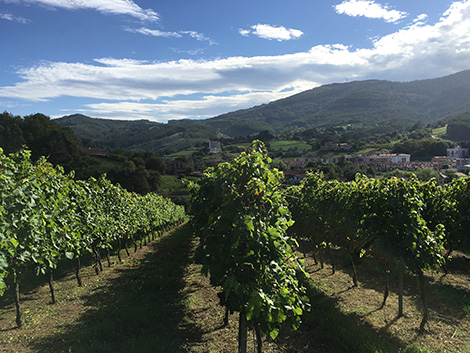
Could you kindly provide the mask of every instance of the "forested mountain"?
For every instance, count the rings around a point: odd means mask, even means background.
[[[431,123],[444,118],[451,120],[455,116],[470,115],[470,69],[448,76],[440,78],[408,82],[396,82],[373,80],[331,84],[312,89],[290,97],[247,109],[228,113],[209,119],[196,121],[192,120],[171,121],[167,124],[155,123],[144,120],[136,121],[119,121],[100,119],[94,119],[81,115],[72,115],[55,120],[60,126],[69,126],[87,147],[96,144],[113,148],[122,148],[138,150],[148,150],[161,154],[166,154],[194,146],[200,146],[207,140],[226,136],[230,137],[251,135],[267,130],[273,133],[304,130],[315,128],[345,126],[368,128],[376,126],[385,126],[392,130],[404,130],[418,123]]]
[[[278,132],[290,128],[306,128],[347,125],[348,124],[366,127],[378,124],[387,124],[393,127],[403,128],[414,124],[418,121],[427,123],[461,114],[470,114],[470,69],[448,76],[440,78],[408,82],[396,82],[372,80],[326,85],[303,92],[299,94],[267,104],[226,114],[206,120],[207,125],[215,127],[223,133],[232,136],[248,134],[268,129],[273,132]]]

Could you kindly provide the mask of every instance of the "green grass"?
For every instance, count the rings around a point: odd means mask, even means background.
[[[183,150],[171,154],[168,156],[176,158],[179,157],[186,157],[191,155],[195,152],[197,152],[201,150],[200,148],[191,148]]]
[[[281,141],[274,141],[270,142],[270,148],[268,148],[272,151],[286,150],[294,148],[295,149],[301,149],[310,150],[311,146],[305,142],[292,140],[285,140]]]
[[[60,352],[158,352],[172,353],[183,352],[181,348],[184,342],[181,341],[190,327],[182,328],[185,307],[181,291],[184,286],[183,275],[189,262],[190,238],[187,228],[182,228],[165,237],[160,242],[151,245],[154,249],[141,260],[141,265],[127,269],[123,269],[118,277],[112,280],[104,287],[100,287],[86,295],[83,299],[90,309],[73,324],[63,328],[60,333],[34,342],[32,346],[39,352],[53,351]]]
[[[445,126],[433,129],[432,132],[433,135],[437,137],[441,137],[445,135],[447,131],[447,125]]]
[[[161,178],[161,183],[158,191],[164,194],[169,194],[174,191],[185,190],[186,190],[186,186],[182,184],[182,179],[175,175],[162,175]]]
[[[302,141],[290,140],[283,140],[281,141],[271,141],[268,143],[270,147],[267,149],[271,152],[276,152],[280,150],[296,149],[300,149],[311,150],[311,146],[308,144]],[[225,148],[232,147],[236,147],[245,149],[249,147],[251,144],[251,142],[247,142],[245,143],[238,143],[231,145],[224,146]]]
[[[57,283],[58,304],[48,306],[47,284],[41,285],[42,296],[30,287],[24,294],[24,311],[26,322],[24,330],[12,329],[14,309],[11,303],[0,308],[10,317],[0,317],[0,352],[145,352],[191,353],[235,351],[237,326],[235,317],[231,317],[230,327],[220,328],[224,310],[219,306],[215,288],[211,287],[208,279],[200,274],[200,266],[193,263],[192,256],[197,239],[192,238],[189,226],[183,226],[134,254],[134,261],[123,254],[124,262],[110,269],[106,267],[97,277],[90,267],[83,267],[84,287],[77,287],[72,283]],[[327,268],[321,270],[307,257],[312,278],[302,280],[306,285],[311,306],[310,311],[304,314],[302,326],[292,334],[286,326],[274,342],[268,338],[264,339],[266,353],[305,352],[332,353],[400,353],[459,352],[450,343],[446,349],[436,349],[426,344],[441,332],[434,327],[424,336],[420,337],[411,329],[412,336],[399,335],[395,330],[421,314],[412,304],[419,299],[410,296],[405,302],[406,314],[400,321],[390,319],[385,327],[373,319],[385,316],[384,310],[395,312],[395,306],[390,303],[384,309],[378,310],[382,295],[382,284],[371,261],[358,264],[360,288],[349,288],[351,280],[345,260],[339,251],[335,253],[338,264],[337,273],[332,276]],[[428,272],[428,303],[434,316],[439,313],[439,322],[446,320],[456,328],[451,339],[467,341],[468,327],[464,318],[470,314],[467,257],[456,254],[448,264],[451,274],[434,276]],[[407,293],[415,284],[415,277],[404,278]],[[71,313],[72,303],[78,302],[83,310]],[[74,282],[73,276],[66,275],[63,281]],[[49,330],[44,334],[37,337],[37,330]],[[66,321],[65,317],[73,314],[75,319]],[[373,288],[376,298],[369,302]],[[17,347],[28,347],[24,351]],[[8,319],[12,324],[5,325]],[[392,294],[394,278],[391,283]],[[10,337],[14,344],[10,345]]]
[[[349,313],[342,312],[339,308],[336,301],[325,294],[322,288],[325,284],[318,280],[314,281],[310,280],[305,282],[310,300],[311,308],[309,312],[304,315],[304,322],[297,332],[292,335],[298,340],[297,344],[301,345],[301,340],[305,340],[313,337],[307,333],[312,332],[315,341],[320,344],[328,353],[339,353],[352,352],[356,353],[391,352],[398,352],[403,343],[386,332],[378,333],[373,327],[364,323],[358,325],[359,320],[358,313],[353,312]]]
[[[375,154],[379,148],[378,146],[374,147],[366,147],[359,151],[353,154],[359,155],[362,155]]]

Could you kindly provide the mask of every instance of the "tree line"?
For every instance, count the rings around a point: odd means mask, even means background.
[[[25,147],[31,151],[31,158],[35,161],[45,155],[50,163],[62,166],[66,172],[75,171],[76,178],[85,180],[91,177],[99,178],[102,174],[106,173],[108,179],[114,183],[118,183],[126,189],[143,194],[151,192],[156,192],[161,184],[161,175],[166,173],[166,166],[163,161],[152,152],[136,151],[131,152],[122,149],[110,150],[104,150],[98,155],[91,155],[84,150],[81,142],[69,127],[62,127],[45,115],[37,113],[23,117],[17,116],[5,112],[0,115],[0,146],[6,154],[17,152]]]

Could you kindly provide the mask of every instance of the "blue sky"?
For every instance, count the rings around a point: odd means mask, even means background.
[[[54,117],[77,113],[94,117],[132,120],[143,119],[164,122],[172,119],[212,117],[224,113],[265,103],[325,84],[370,79],[401,81],[439,77],[470,68],[470,1],[426,0],[397,0],[391,1],[365,0],[268,0],[169,0],[165,1],[123,0],[0,0],[0,110],[23,116],[39,112]]]

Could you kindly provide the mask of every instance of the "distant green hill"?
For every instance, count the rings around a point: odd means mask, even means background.
[[[396,82],[372,80],[326,85],[294,95],[290,97],[248,109],[227,113],[205,121],[208,125],[216,128],[221,132],[230,136],[245,135],[267,129],[278,133],[287,129],[291,129],[347,125],[372,126],[378,124],[387,124],[398,127],[410,126],[418,121],[427,123],[461,114],[470,114],[470,69],[448,76],[440,78],[408,82]]]
[[[461,115],[470,115],[470,69],[446,77],[408,82],[396,82],[373,80],[324,85],[283,99],[251,108],[232,112],[204,120],[189,120],[171,121],[167,124],[155,123],[144,120],[134,121],[121,121],[89,118],[83,115],[71,115],[55,120],[60,125],[70,127],[85,145],[98,145],[135,150],[147,150],[162,154],[167,154],[193,146],[201,146],[205,141],[226,136],[232,137],[252,135],[265,130],[275,133],[325,127],[350,125],[356,127],[370,127],[384,125],[398,129],[405,129],[419,122],[430,123],[445,118],[451,118]]]
[[[55,120],[59,125],[70,127],[74,132],[82,141],[85,147],[97,146],[104,146],[113,149],[120,148],[137,151],[142,150],[151,151],[158,154],[169,154],[186,149],[192,146],[202,146],[204,142],[221,136],[216,129],[208,126],[197,121],[186,120],[182,121],[173,121],[167,124],[152,122],[146,120],[130,121],[122,121],[106,119],[97,119],[78,114],[63,117]]]

